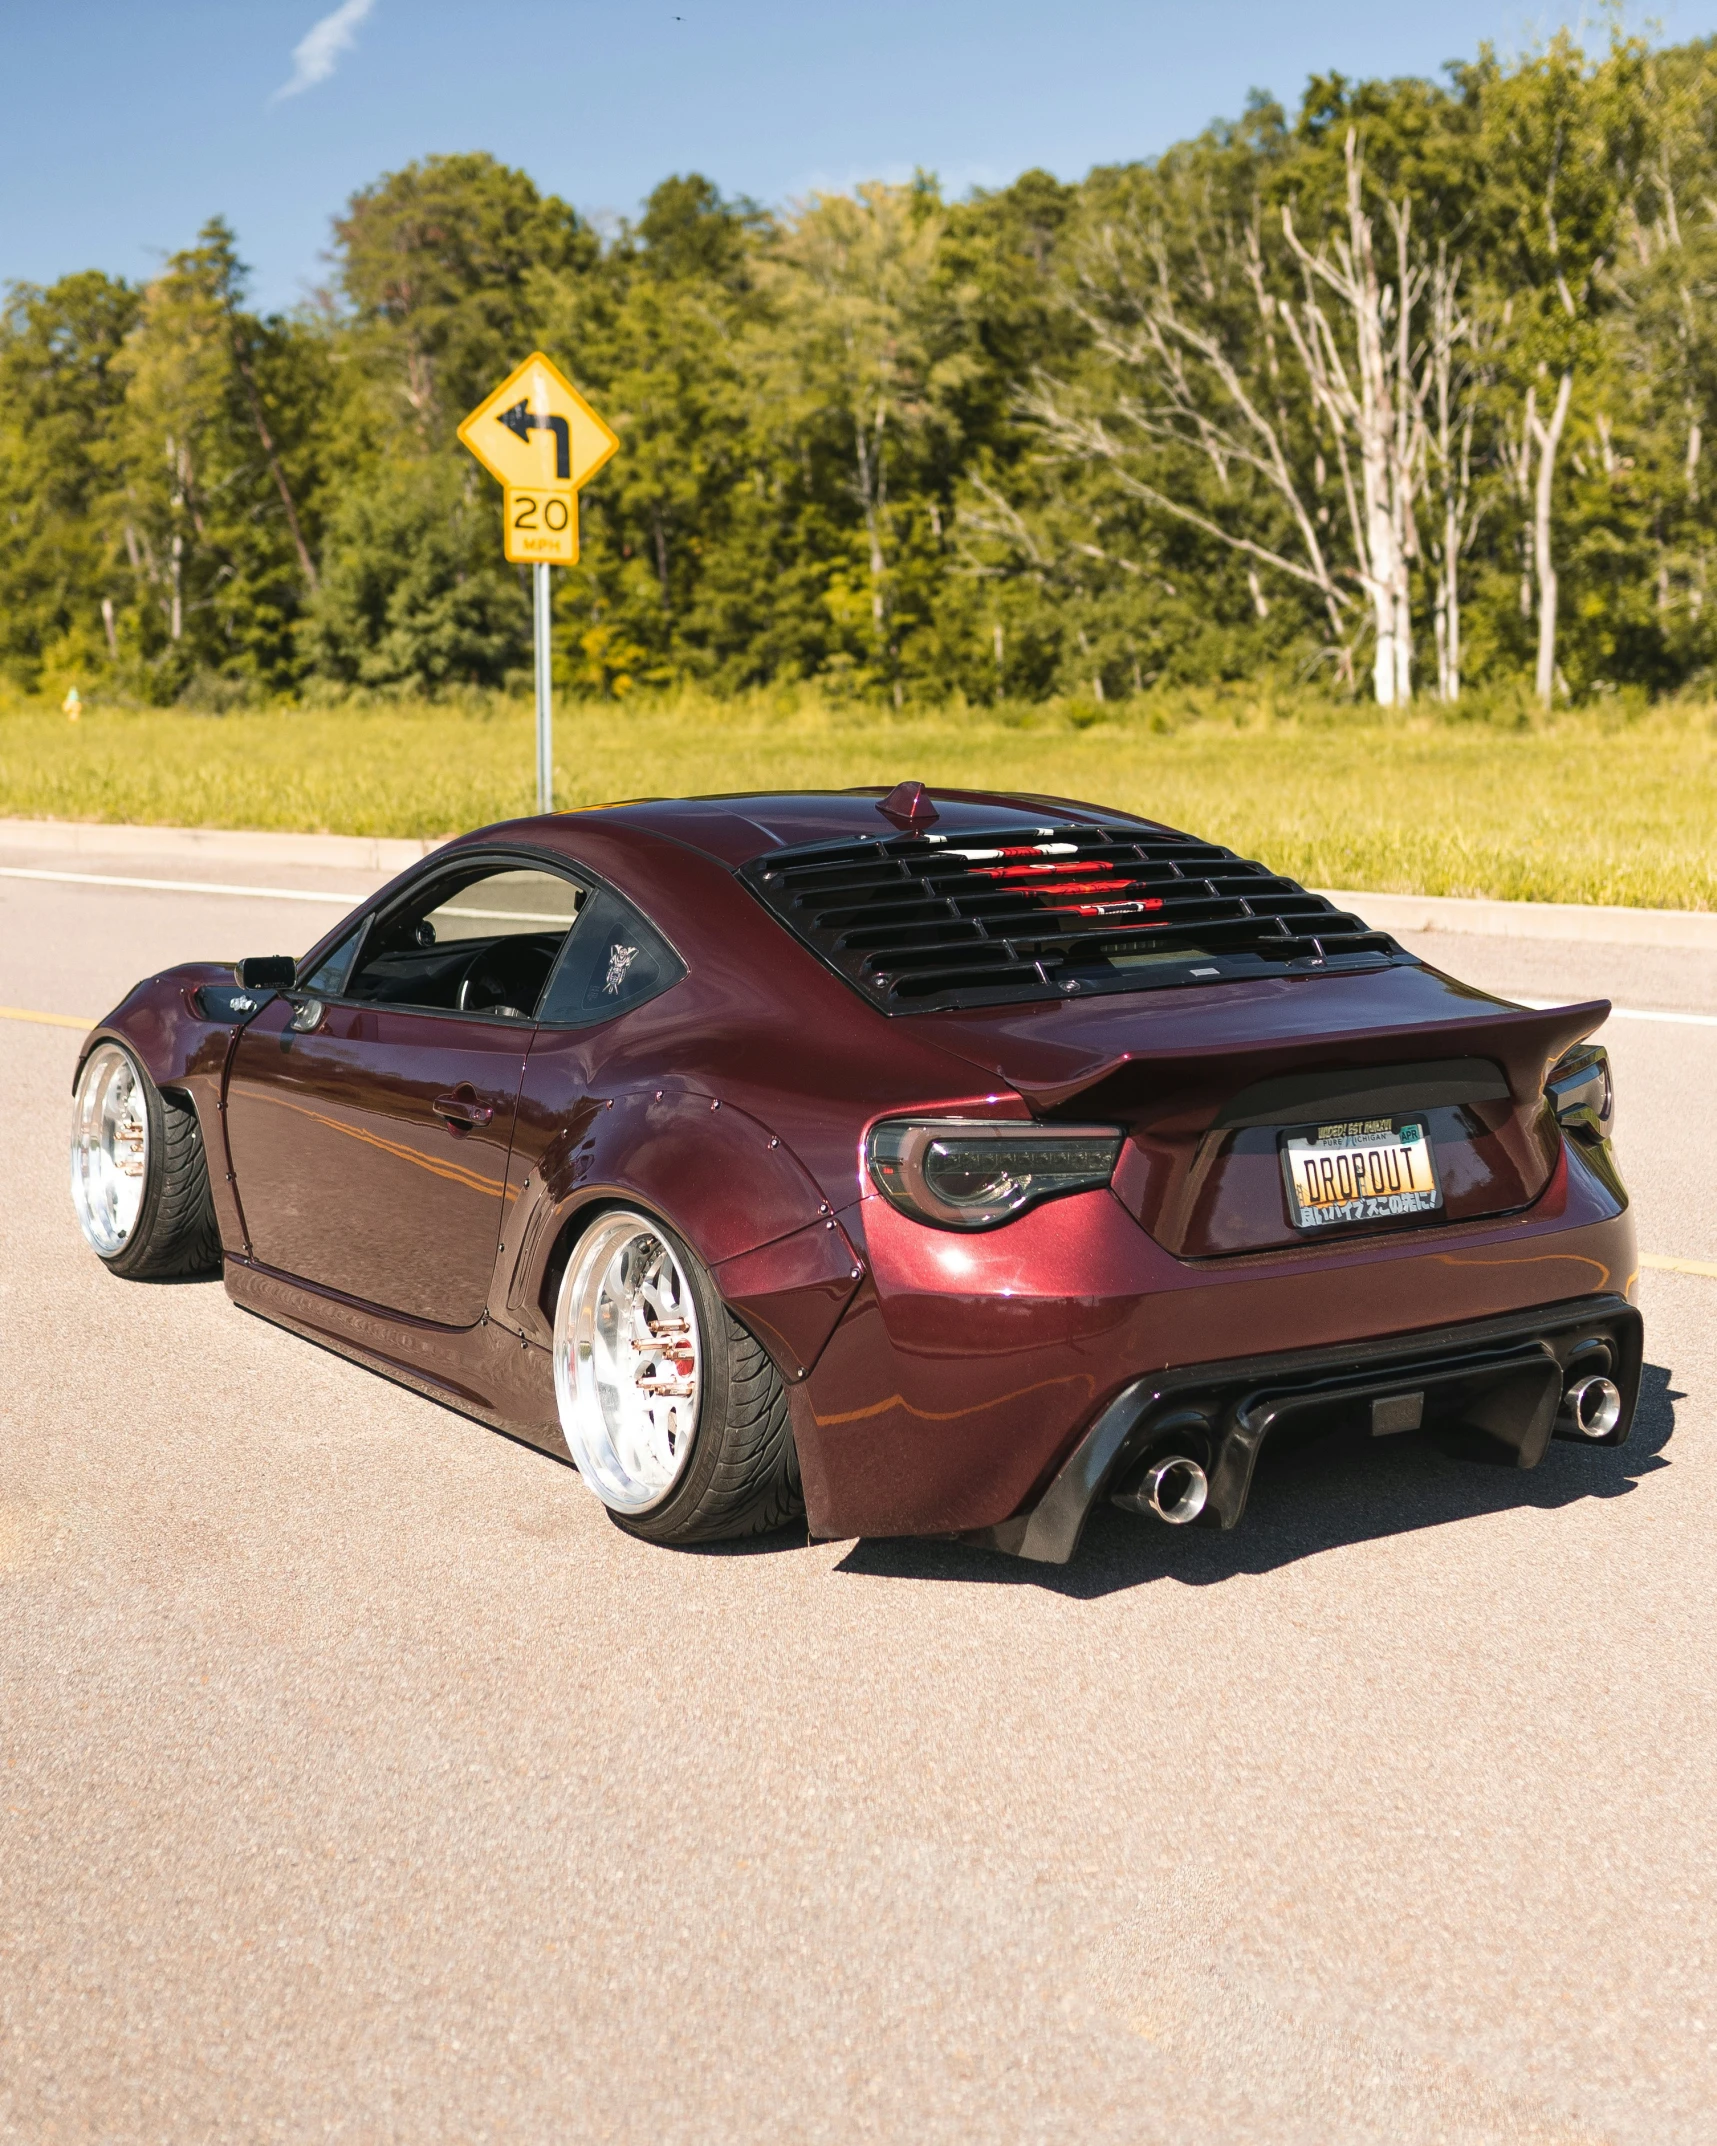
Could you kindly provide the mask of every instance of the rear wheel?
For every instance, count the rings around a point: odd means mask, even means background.
[[[650,1541],[683,1543],[752,1535],[782,1524],[803,1511],[784,1388],[768,1354],[725,1308],[703,1264],[666,1225],[638,1211],[615,1209],[598,1214],[574,1247],[559,1291],[554,1332],[554,1370],[561,1427],[580,1472],[620,1525]]]
[[[70,1159],[73,1203],[86,1240],[111,1270],[130,1279],[161,1278],[210,1271],[221,1264],[221,1248],[210,1192],[205,1154],[195,1110],[187,1103],[161,1093],[125,1047],[106,1040],[91,1052],[76,1085]]]

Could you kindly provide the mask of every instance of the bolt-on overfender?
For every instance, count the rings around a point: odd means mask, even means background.
[[[522,1117],[509,1178],[517,1189],[498,1265],[496,1315],[533,1340],[546,1344],[552,1335],[553,1295],[569,1244],[584,1220],[606,1205],[635,1203],[667,1222],[714,1274],[719,1289],[773,1355],[786,1378],[801,1378],[815,1360],[857,1283],[860,1263],[810,1175],[779,1137],[749,1114],[707,1092],[677,1085],[582,1100],[540,1146]]]

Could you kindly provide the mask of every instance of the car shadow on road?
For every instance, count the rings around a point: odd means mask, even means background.
[[[1670,1466],[1663,1450],[1674,1434],[1676,1391],[1666,1366],[1646,1365],[1633,1430],[1625,1447],[1596,1449],[1555,1441],[1538,1469],[1527,1471],[1452,1458],[1426,1440],[1402,1439],[1382,1446],[1363,1438],[1337,1438],[1260,1459],[1246,1513],[1233,1532],[1198,1527],[1176,1530],[1103,1504],[1093,1512],[1078,1552],[1067,1566],[1037,1564],[947,1540],[881,1539],[859,1541],[835,1569],[845,1574],[1033,1586],[1078,1599],[1093,1599],[1163,1579],[1200,1587],[1266,1572],[1334,1549],[1525,1507],[1551,1511],[1586,1499],[1627,1496],[1642,1477]]]

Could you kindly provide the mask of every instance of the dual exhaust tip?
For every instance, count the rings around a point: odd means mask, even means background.
[[[1184,1526],[1196,1520],[1206,1507],[1210,1487],[1204,1467],[1187,1455],[1168,1454],[1151,1463],[1136,1486],[1115,1496],[1114,1504],[1141,1513],[1149,1513],[1170,1526]],[[1609,1377],[1596,1374],[1577,1379],[1563,1394],[1561,1413],[1564,1423],[1582,1437],[1601,1440],[1614,1431],[1622,1413],[1622,1394]]]

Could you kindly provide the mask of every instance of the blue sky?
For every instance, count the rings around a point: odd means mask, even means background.
[[[330,218],[356,186],[427,152],[487,148],[590,213],[629,214],[662,175],[692,169],[770,204],[868,176],[905,178],[916,164],[937,171],[950,193],[1003,183],[1034,164],[1075,179],[1093,164],[1152,154],[1265,87],[1291,105],[1309,72],[1434,73],[1487,38],[1513,51],[1581,10],[1454,0],[1415,8],[1363,0],[1178,0],[1028,0],[626,0],[208,0],[87,0],[76,11],[3,0],[0,31],[10,89],[0,143],[0,278],[44,281],[86,265],[138,279],[217,211],[234,224],[262,306],[290,306],[321,278]],[[1717,31],[1717,0],[1663,0],[1650,11],[1662,37],[1675,40]]]

